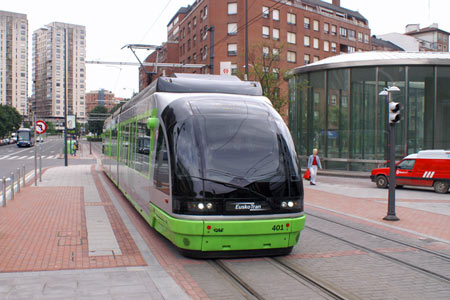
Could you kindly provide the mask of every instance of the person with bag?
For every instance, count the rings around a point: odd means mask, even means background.
[[[321,163],[318,154],[317,156],[318,150],[319,149],[313,149],[313,154],[309,156],[308,161],[308,169],[310,173],[310,185],[314,185],[316,184],[316,180],[318,168],[322,169]]]

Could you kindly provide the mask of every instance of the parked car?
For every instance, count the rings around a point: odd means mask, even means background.
[[[409,155],[396,164],[396,186],[401,187],[405,185],[414,186],[420,186],[433,187],[437,193],[447,193],[450,186],[450,150],[424,150],[417,153]],[[384,188],[388,186],[389,182],[389,168],[378,168],[371,171],[371,180],[376,183],[377,187]]]

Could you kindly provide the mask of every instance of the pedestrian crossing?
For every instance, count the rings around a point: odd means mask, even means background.
[[[2,155],[4,156],[0,156],[0,160],[30,160],[34,159],[35,156],[33,155],[29,156],[31,155],[20,156],[22,155],[17,156],[13,155]],[[41,155],[42,159],[56,159],[60,156],[58,154],[56,155]]]

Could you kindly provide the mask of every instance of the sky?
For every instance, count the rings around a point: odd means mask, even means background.
[[[32,55],[31,38],[33,31],[51,22],[56,21],[77,24],[86,26],[87,43],[86,50],[86,60],[117,61],[124,61],[137,62],[129,49],[121,49],[125,44],[141,43],[158,45],[166,40],[167,24],[180,7],[192,4],[195,0],[129,0],[125,1],[87,0],[68,1],[42,0],[0,0],[0,10],[10,11],[27,14],[29,25],[29,61]],[[450,19],[448,13],[450,6],[450,0],[341,0],[341,6],[349,9],[358,11],[368,19],[372,34],[383,34],[393,32],[403,32],[407,24],[419,23],[423,28],[433,23],[438,23],[441,29],[450,31]],[[86,79],[87,91],[103,88],[114,92],[119,97],[130,97],[134,91],[138,92],[138,67],[132,67],[97,65],[86,65]],[[142,59],[151,53],[142,49],[139,54]],[[30,90],[31,95],[31,64],[29,70]],[[248,0],[251,5],[253,0]]]

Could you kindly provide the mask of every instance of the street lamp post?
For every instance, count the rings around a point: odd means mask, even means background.
[[[401,220],[396,216],[395,205],[395,194],[396,180],[395,151],[395,123],[399,121],[399,115],[392,117],[391,113],[390,111],[388,115],[389,137],[389,142],[388,146],[389,152],[389,181],[388,204],[388,208],[387,215],[382,219],[389,221],[396,221]],[[391,104],[395,104],[394,103],[391,98],[391,92],[399,92],[400,90],[397,86],[391,86],[393,87],[388,87],[379,93],[380,96],[387,96],[389,109],[391,112]]]

